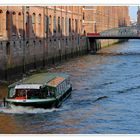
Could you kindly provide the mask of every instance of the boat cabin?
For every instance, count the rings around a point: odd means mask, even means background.
[[[13,99],[19,100],[36,99],[44,99],[49,98],[56,97],[62,94],[66,91],[67,91],[68,87],[70,84],[70,79],[68,78],[63,77],[59,76],[55,77],[50,80],[46,83],[46,81],[44,84],[34,83],[33,84],[21,83],[11,87],[9,87],[9,91],[8,98]]]

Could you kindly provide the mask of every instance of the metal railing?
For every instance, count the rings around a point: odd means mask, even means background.
[[[124,27],[114,28],[100,32],[100,36],[115,36],[113,37],[118,36],[123,36],[121,37],[126,36],[124,37],[129,36],[136,36],[134,37],[139,36],[140,36],[140,26],[138,25],[134,25],[132,26],[128,26]]]

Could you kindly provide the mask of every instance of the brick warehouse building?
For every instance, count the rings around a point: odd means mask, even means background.
[[[21,74],[27,71],[52,64],[65,59],[85,53],[88,49],[88,45],[86,39],[82,34],[89,32],[95,32],[93,31],[99,32],[105,30],[109,28],[116,27],[122,25],[125,16],[126,20],[125,24],[129,22],[128,11],[128,7],[124,6],[108,6],[110,7],[104,6],[45,6],[1,6],[0,9],[0,74],[1,72],[0,79],[6,79],[14,74]],[[123,11],[123,14],[119,14],[119,11]]]
[[[123,26],[127,26],[130,25],[130,18],[128,8],[128,6],[84,6],[83,9],[83,20],[84,32],[87,33],[100,33],[102,31],[106,30]],[[105,46],[114,43],[119,41],[117,40],[101,40],[101,46]]]
[[[113,28],[119,27],[122,26],[126,26],[130,25],[130,18],[128,8],[128,6],[84,6],[83,9],[83,17],[84,15],[83,21],[83,25],[85,29],[86,32],[99,32]]]
[[[77,6],[49,6],[45,7],[37,6],[32,6],[28,7],[22,6],[1,6],[0,9],[0,68],[0,73],[1,71],[0,80],[8,77],[15,73],[19,74],[29,70],[48,65],[50,63],[55,63],[62,60],[62,59],[66,59],[75,55],[79,55],[79,53],[85,52],[87,48],[86,45],[86,41],[85,37],[81,37],[82,23],[82,13],[83,7]]]

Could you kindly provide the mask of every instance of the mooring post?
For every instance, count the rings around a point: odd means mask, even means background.
[[[3,104],[5,108],[6,103],[5,96],[3,99]]]

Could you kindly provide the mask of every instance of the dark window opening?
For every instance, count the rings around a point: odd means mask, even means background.
[[[9,41],[6,45],[6,54],[9,55],[10,55],[10,45]]]

